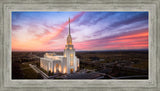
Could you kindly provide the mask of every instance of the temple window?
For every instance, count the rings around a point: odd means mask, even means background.
[[[70,54],[70,66],[73,66],[73,54]]]

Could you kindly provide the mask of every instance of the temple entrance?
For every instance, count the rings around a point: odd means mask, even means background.
[[[56,64],[56,73],[59,73],[59,64]]]
[[[70,73],[73,73],[73,69],[74,68],[70,69]]]

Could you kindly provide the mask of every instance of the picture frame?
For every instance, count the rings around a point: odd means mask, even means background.
[[[62,90],[68,91],[83,90],[90,91],[103,90],[101,91],[110,90],[117,91],[121,90],[128,91],[139,91],[148,90],[157,91],[160,87],[160,69],[159,65],[160,57],[159,58],[160,52],[160,47],[159,49],[160,41],[157,40],[160,39],[159,25],[160,19],[159,20],[160,11],[159,13],[160,4],[160,0],[132,0],[92,0],[88,1],[84,0],[67,0],[69,1],[61,0],[52,0],[54,1],[48,0],[25,0],[27,1],[19,0],[6,0],[4,1],[0,1],[1,10],[0,11],[0,17],[1,21],[0,26],[0,47],[0,73],[0,90],[15,91],[19,90],[40,91],[48,90],[49,91],[57,90],[64,91]],[[149,13],[149,79],[147,80],[12,80],[11,77],[11,22],[11,12],[14,11],[148,11]]]

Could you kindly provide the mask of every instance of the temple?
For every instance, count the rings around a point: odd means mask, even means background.
[[[43,58],[40,58],[40,67],[47,71],[47,72],[51,71],[50,72],[55,74],[58,73],[66,73],[68,74],[73,73],[77,71],[80,65],[79,64],[79,58],[76,57],[76,53],[74,47],[72,43],[72,39],[70,31],[70,17],[69,20],[69,32],[67,38],[67,44],[65,45],[64,54],[65,55],[57,55],[54,53],[45,53]]]

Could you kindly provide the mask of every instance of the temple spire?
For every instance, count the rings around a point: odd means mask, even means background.
[[[69,19],[69,32],[67,38],[67,45],[72,45],[72,38],[70,34],[70,17]]]
[[[70,16],[69,18],[69,36],[70,34]]]

